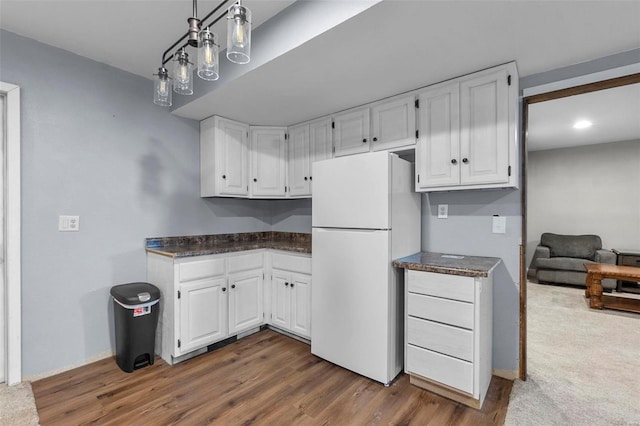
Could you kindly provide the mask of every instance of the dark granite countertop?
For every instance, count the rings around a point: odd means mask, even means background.
[[[476,277],[487,277],[490,272],[502,261],[500,258],[472,256],[426,252],[421,252],[409,256],[394,260],[392,266],[413,270],[454,275]]]
[[[175,258],[208,255],[244,251],[258,249],[273,249],[301,253],[311,253],[311,234],[266,231],[266,232],[223,234],[193,236],[171,237],[147,238],[145,242],[145,251]]]

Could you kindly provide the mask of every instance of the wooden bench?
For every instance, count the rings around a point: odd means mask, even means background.
[[[603,278],[611,278],[620,280],[635,281],[640,281],[640,267],[625,266],[595,263],[585,263],[584,266],[587,271],[585,297],[589,298],[589,304],[591,309],[600,309],[607,308],[616,309],[634,312],[640,312],[640,299],[617,296],[603,295],[603,290],[601,282]]]

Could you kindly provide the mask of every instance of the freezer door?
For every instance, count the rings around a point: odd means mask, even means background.
[[[312,236],[312,275],[313,279],[312,294],[311,350],[313,354],[355,372],[385,384],[390,382],[398,373],[400,369],[394,357],[397,352],[397,313],[393,306],[392,286],[390,282],[389,231],[343,230],[314,228]]]
[[[376,152],[325,160],[314,163],[312,211],[312,226],[317,227],[383,229],[391,229],[390,212],[390,154],[386,152]]]

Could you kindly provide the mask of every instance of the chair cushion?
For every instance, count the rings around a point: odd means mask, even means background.
[[[582,272],[587,273],[583,263],[595,263],[590,260],[586,259],[573,258],[565,257],[553,257],[551,258],[537,258],[536,265],[537,269],[541,269],[560,270]]]
[[[602,249],[602,243],[600,237],[596,235],[562,235],[550,233],[543,233],[541,237],[540,245],[549,247],[551,257],[560,257],[577,258],[595,260],[595,256],[596,250]]]

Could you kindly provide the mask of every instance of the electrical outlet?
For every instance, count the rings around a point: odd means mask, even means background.
[[[438,218],[448,218],[448,204],[439,204],[438,207]]]
[[[57,230],[65,232],[72,232],[79,231],[79,216],[72,216],[61,215],[59,218],[59,226]]]
[[[503,216],[494,215],[492,218],[492,233],[497,234],[505,234],[506,232],[506,218],[507,217]]]

